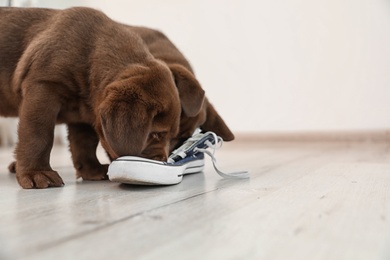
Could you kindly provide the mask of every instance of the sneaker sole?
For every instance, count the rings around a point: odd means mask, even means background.
[[[204,159],[196,159],[180,165],[170,164],[138,157],[130,156],[125,156],[119,158],[111,163],[108,170],[108,174],[110,181],[129,184],[148,185],[171,185],[180,183],[182,180],[184,175],[201,172],[204,168]]]

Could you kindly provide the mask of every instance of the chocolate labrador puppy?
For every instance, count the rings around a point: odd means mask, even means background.
[[[73,8],[64,10],[0,8],[0,116],[19,116],[20,121],[18,131],[19,141],[15,150],[16,162],[11,168],[16,171],[17,180],[23,188],[40,188],[63,186],[63,181],[57,172],[52,169],[49,162],[55,123],[64,123],[68,125],[70,146],[73,161],[78,176],[86,180],[98,180],[106,178],[107,167],[100,165],[94,152],[89,153],[85,151],[95,151],[99,140],[111,159],[126,155],[134,155],[159,160],[165,160],[169,152],[170,142],[178,136],[181,110],[189,117],[196,117],[205,109],[204,100],[204,91],[200,88],[192,88],[191,84],[178,84],[187,75],[171,73],[172,68],[152,55],[139,35],[110,19],[101,12],[87,8]]]

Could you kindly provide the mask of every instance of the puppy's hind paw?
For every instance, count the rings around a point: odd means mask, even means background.
[[[8,167],[10,173],[16,173],[16,161],[15,161],[11,163],[10,164]]]
[[[80,176],[83,180],[92,181],[108,180],[108,174],[107,176],[108,169],[108,165],[106,164],[104,165],[100,165],[92,167],[91,166],[82,168],[77,170],[77,178],[80,178]]]
[[[64,183],[62,179],[56,171],[28,171],[26,172],[17,172],[16,174],[17,180],[21,187],[25,189],[34,189],[32,188],[42,189],[50,187],[60,187],[64,185]]]

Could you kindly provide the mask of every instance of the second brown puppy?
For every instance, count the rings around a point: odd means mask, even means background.
[[[191,106],[198,107],[198,100],[192,98],[200,93],[201,86],[196,77],[190,63],[174,44],[170,41],[168,37],[159,31],[151,28],[131,26],[123,25],[130,31],[137,34],[142,38],[152,55],[156,58],[166,63],[174,75],[176,87],[179,89],[179,93],[182,103],[190,104],[191,101],[195,103]],[[206,97],[198,113],[190,113],[184,106],[181,114],[179,132],[176,137],[171,139],[171,150],[172,150],[190,137],[196,128],[200,128],[204,131],[213,131],[225,141],[233,141],[234,135]],[[191,93],[185,92],[190,90]]]

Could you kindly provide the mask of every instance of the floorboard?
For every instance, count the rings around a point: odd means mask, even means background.
[[[251,180],[233,180],[223,179],[215,173],[209,160],[203,173],[186,176],[181,184],[163,187],[146,187],[113,183],[108,181],[92,182],[76,180],[68,149],[57,145],[52,152],[52,167],[59,171],[65,182],[65,187],[42,190],[24,190],[19,187],[14,175],[7,173],[7,166],[12,160],[12,148],[0,148],[0,259],[69,259],[73,258],[82,259],[303,259],[390,259],[390,144],[378,142],[290,142],[245,142],[228,143],[216,153],[220,167],[226,170],[248,169],[251,173]],[[105,161],[103,150],[99,150],[99,157]]]

